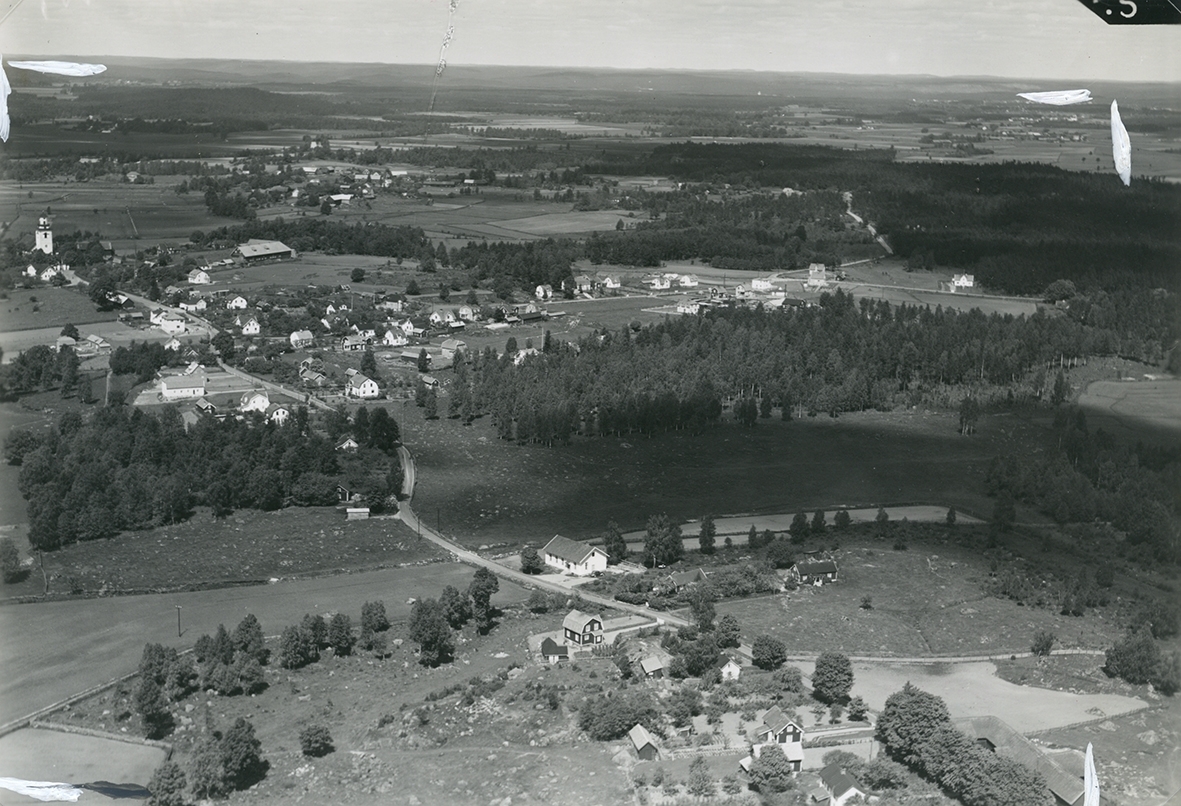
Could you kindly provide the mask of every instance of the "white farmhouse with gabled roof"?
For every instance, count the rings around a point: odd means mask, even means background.
[[[358,373],[353,375],[349,378],[345,388],[346,395],[366,399],[371,399],[379,397],[380,393],[380,389],[376,381],[362,374]]]
[[[557,535],[546,544],[542,551],[543,560],[546,564],[565,572],[580,576],[584,576],[606,570],[608,556],[604,549]]]

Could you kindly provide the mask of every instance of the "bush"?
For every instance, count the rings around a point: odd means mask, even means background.
[[[768,670],[776,669],[786,661],[786,647],[782,641],[767,635],[759,635],[752,643],[752,662],[761,669]]]
[[[838,510],[834,517],[834,524],[837,529],[846,529],[851,523],[851,518],[847,510],[841,509],[843,510]]]
[[[327,726],[317,724],[308,726],[302,729],[299,735],[301,750],[304,756],[320,758],[336,750]]]
[[[384,632],[389,629],[390,623],[386,613],[384,602],[379,600],[375,602],[364,602],[361,613],[361,629],[374,633]]]
[[[1118,677],[1132,684],[1141,684],[1149,682],[1158,670],[1161,659],[1160,651],[1147,625],[1130,634],[1106,652],[1105,671],[1110,675]]]
[[[1055,633],[1045,630],[1039,630],[1034,636],[1030,651],[1037,656],[1046,656],[1050,655],[1052,647],[1056,639]]]
[[[185,802],[184,791],[187,784],[186,777],[183,771],[176,762],[169,760],[159,766],[154,772],[147,786],[152,795],[147,802],[147,806],[184,806]]]
[[[14,542],[8,537],[0,538],[0,575],[5,583],[12,583],[20,581],[24,576],[20,562],[19,552]]]

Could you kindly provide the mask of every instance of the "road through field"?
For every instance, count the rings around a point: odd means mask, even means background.
[[[247,614],[254,613],[268,634],[276,634],[308,613],[351,613],[355,619],[364,602],[382,599],[392,620],[410,616],[409,598],[435,597],[448,584],[464,589],[470,581],[471,570],[462,564],[436,564],[279,582],[269,585],[180,593],[60,601],[0,607],[0,726],[90,688],[136,670],[144,643],[153,642],[188,649],[201,634],[214,633],[219,623],[231,629]],[[513,585],[503,587],[494,600],[502,605],[524,599],[525,591]],[[177,605],[181,609],[182,638],[177,636]]]

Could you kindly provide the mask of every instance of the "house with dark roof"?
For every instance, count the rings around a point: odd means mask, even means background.
[[[841,767],[832,763],[820,771],[820,778],[823,786],[829,797],[830,806],[842,806],[854,798],[858,797],[863,798],[867,797],[869,790]]]
[[[545,564],[564,572],[579,576],[585,576],[606,570],[608,556],[604,549],[557,535],[546,544],[542,551],[542,557]]]
[[[583,613],[577,609],[572,611],[563,619],[563,628],[565,641],[568,646],[590,646],[603,643],[603,623],[601,618],[596,615]]]
[[[802,728],[776,705],[764,714],[761,726],[756,734],[760,744],[778,744],[791,764],[793,771],[800,771],[804,755],[804,733]]]
[[[708,580],[708,576],[702,568],[670,573],[661,580],[658,586],[659,587],[670,592],[676,592],[688,587]]]
[[[552,638],[546,637],[542,642],[540,648],[540,652],[543,659],[546,663],[555,664],[569,659],[569,651],[567,646],[555,642]]]
[[[659,758],[660,752],[654,738],[649,731],[640,724],[636,724],[627,734],[640,760],[650,761]]]
[[[799,584],[808,584],[819,585],[829,582],[835,582],[838,578],[838,569],[834,560],[830,559],[799,560],[791,569],[791,574]]]
[[[1037,746],[1011,726],[994,716],[979,716],[954,719],[953,723],[956,728],[970,737],[987,750],[1017,762],[1041,774],[1058,806],[1074,806],[1083,803],[1085,792],[1082,776],[1070,773],[1056,761],[1042,752]]]

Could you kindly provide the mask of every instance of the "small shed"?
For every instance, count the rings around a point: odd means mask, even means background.
[[[632,743],[634,749],[641,760],[649,761],[658,759],[660,754],[659,749],[655,742],[654,738],[645,727],[637,723],[629,732],[628,736]]]
[[[641,660],[640,665],[641,669],[646,677],[659,679],[664,677],[664,666],[662,661],[657,656],[650,656]]]
[[[547,637],[542,641],[540,649],[543,660],[547,663],[555,664],[569,659],[568,647],[557,643],[551,638]]]

